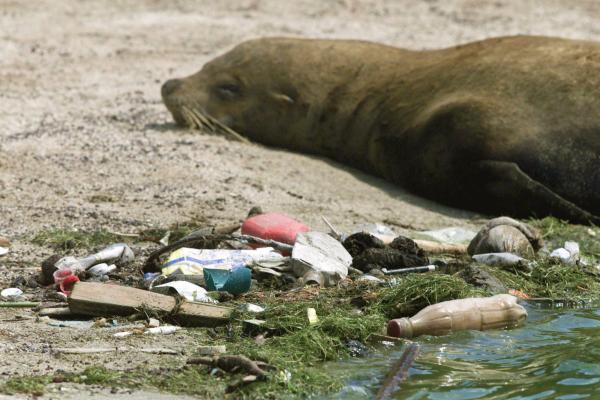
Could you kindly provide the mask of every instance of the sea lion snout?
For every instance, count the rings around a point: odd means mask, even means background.
[[[162,85],[161,90],[161,95],[164,99],[174,93],[177,89],[181,87],[182,83],[182,79],[169,79]]]

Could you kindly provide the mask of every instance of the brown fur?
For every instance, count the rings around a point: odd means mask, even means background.
[[[494,213],[506,213],[516,216],[538,216],[553,215],[576,222],[598,222],[600,213],[600,43],[539,37],[507,37],[487,40],[435,51],[411,51],[360,41],[271,38],[248,41],[206,64],[201,71],[187,78],[169,81],[163,85],[163,99],[177,122],[186,125],[205,125],[183,108],[215,123],[220,123],[251,139],[265,144],[326,156],[390,180],[419,194],[450,205]]]

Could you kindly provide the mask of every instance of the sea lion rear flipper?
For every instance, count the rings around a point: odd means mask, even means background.
[[[499,161],[486,160],[477,162],[478,174],[481,179],[485,193],[489,198],[491,208],[497,208],[512,209],[514,215],[522,214],[523,209],[529,209],[531,214],[544,215],[552,215],[556,217],[566,219],[573,223],[593,224],[600,224],[600,217],[594,215],[562,197],[541,183],[533,179],[522,170],[516,163]]]

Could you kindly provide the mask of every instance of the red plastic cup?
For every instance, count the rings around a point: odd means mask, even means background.
[[[74,275],[71,269],[60,269],[55,271],[53,275],[55,283],[58,287],[61,292],[68,296],[70,294],[75,283],[79,281],[78,277]]]
[[[242,234],[249,235],[264,239],[273,240],[287,244],[294,245],[298,233],[302,232],[306,232],[310,230],[308,226],[284,214],[274,213],[264,213],[246,219],[242,225],[241,230]],[[254,247],[261,247],[260,244]]]

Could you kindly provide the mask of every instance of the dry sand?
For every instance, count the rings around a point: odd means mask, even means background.
[[[133,233],[144,227],[163,226],[200,216],[215,224],[240,220],[253,205],[289,213],[322,230],[321,214],[343,229],[366,221],[387,221],[405,228],[423,229],[450,226],[474,226],[480,217],[468,212],[450,209],[419,198],[372,177],[326,160],[253,145],[246,145],[175,128],[160,100],[159,89],[164,80],[194,73],[205,62],[243,40],[268,35],[365,39],[413,49],[437,48],[499,35],[530,34],[600,40],[600,2],[592,0],[495,1],[481,0],[386,0],[344,0],[132,1],[0,1],[0,234],[14,240],[11,254],[0,259],[0,288],[6,287],[13,277],[34,272],[51,250],[30,245],[29,240],[36,232],[55,227],[90,229],[103,228]],[[57,328],[30,322],[0,322],[0,376],[81,369],[87,365],[105,363],[115,368],[132,367],[146,363],[179,365],[182,359],[171,356],[49,356],[48,346],[89,345],[114,341],[107,332]],[[170,336],[153,343],[183,349],[193,347],[193,340],[184,333],[174,342]],[[0,319],[12,318],[15,312],[0,311]],[[99,195],[112,201],[92,201]],[[135,339],[135,346],[149,339]]]

